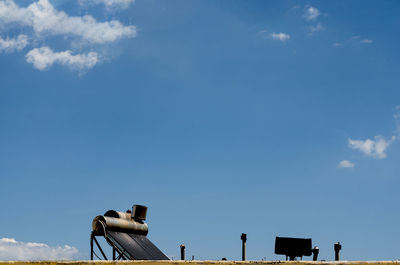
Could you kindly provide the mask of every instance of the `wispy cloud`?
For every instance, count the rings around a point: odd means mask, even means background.
[[[315,25],[313,25],[309,26],[310,33],[312,34],[318,32],[323,31],[327,28],[324,25],[319,22]]]
[[[13,238],[0,238],[0,260],[61,260],[70,260],[78,258],[79,251],[75,248],[67,245],[61,246],[50,246],[46,244],[42,243],[25,242],[17,241]]]
[[[303,15],[305,19],[309,21],[313,21],[317,19],[320,15],[320,11],[316,8],[311,6],[307,6],[305,10],[304,15]]]
[[[369,44],[373,43],[373,40],[367,38],[363,38],[363,40],[360,35],[355,35],[351,37],[350,40],[351,41],[357,42],[365,44]]]
[[[369,39],[364,39],[359,42],[367,44],[373,43],[373,40]]]
[[[9,28],[22,30],[27,34],[22,34],[14,38],[5,38],[0,37],[0,52],[5,52],[20,51],[29,45],[31,50],[26,55],[26,61],[33,64],[36,69],[44,70],[55,64],[67,66],[73,69],[86,70],[98,64],[100,57],[105,59],[105,56],[101,56],[91,50],[102,50],[101,46],[115,42],[123,38],[131,38],[136,36],[136,27],[132,25],[123,25],[119,20],[111,20],[103,22],[98,21],[93,17],[89,15],[79,16],[71,16],[64,12],[56,9],[49,0],[38,0],[25,7],[21,7],[13,0],[0,0],[0,24],[3,30]],[[95,3],[101,3],[109,7],[127,7],[135,0],[80,0]],[[45,42],[55,36],[63,36],[64,45],[61,52],[54,52]],[[70,49],[64,48],[69,45]]]
[[[338,42],[336,42],[334,43],[333,44],[334,47],[339,47],[343,46],[343,44]]]
[[[64,35],[75,36],[90,43],[103,43],[112,42],[124,37],[133,37],[137,34],[135,26],[124,26],[119,21],[115,20],[104,22],[97,22],[92,16],[88,15],[81,17],[70,16],[63,12],[55,9],[48,0],[40,0],[31,4],[26,8],[22,8],[15,4],[14,0],[2,0],[0,3],[0,20],[4,23],[16,23],[22,26],[32,27],[35,33],[39,34]]]
[[[374,139],[356,140],[349,138],[348,140],[348,144],[350,148],[355,149],[360,151],[367,156],[374,158],[382,159],[387,157],[386,151],[396,140],[398,136],[400,139],[400,104],[394,109],[396,110],[393,116],[395,120],[397,136],[393,136],[388,140],[380,135],[375,136]],[[358,39],[357,35],[356,38],[354,39]]]
[[[386,151],[389,146],[395,141],[396,137],[392,136],[390,140],[386,140],[381,136],[376,136],[375,135],[374,140],[370,139],[362,140],[358,140],[348,139],[348,143],[350,148],[359,150],[360,151],[366,155],[374,158],[378,158],[381,159],[386,158]]]
[[[310,23],[314,23],[314,25],[309,25],[308,27],[309,31],[309,35],[313,35],[315,33],[323,31],[326,29],[326,26],[324,25],[320,22],[318,22],[318,18],[320,17],[321,13],[318,8],[311,6],[306,6],[304,10],[303,17]]]
[[[90,4],[103,4],[109,9],[119,8],[124,9],[128,8],[131,4],[135,2],[135,0],[79,0],[79,2],[81,5]]]
[[[279,32],[281,33],[275,33],[275,32],[270,35],[273,40],[282,41],[280,42],[285,42],[289,40],[290,39],[290,35],[285,33]]]
[[[356,165],[352,162],[348,160],[343,160],[339,162],[338,167],[339,168],[354,168],[355,166]]]
[[[28,43],[28,36],[23,34],[21,34],[16,38],[8,38],[4,39],[0,37],[0,52],[5,51],[3,52],[8,52],[19,51],[26,47]]]
[[[97,53],[93,52],[89,52],[88,54],[82,54],[72,55],[71,51],[53,52],[50,48],[46,47],[42,47],[33,49],[26,54],[26,59],[28,63],[32,63],[35,68],[39,70],[44,70],[56,63],[62,65],[70,67],[74,69],[83,70],[87,70],[91,68],[97,64],[99,60]]]

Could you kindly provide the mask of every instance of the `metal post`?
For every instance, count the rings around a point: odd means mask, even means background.
[[[318,247],[314,247],[313,251],[312,249],[313,257],[313,261],[317,261],[318,260],[319,248]]]
[[[90,246],[91,250],[90,255],[90,260],[93,260],[93,233],[91,233],[90,240]]]
[[[334,244],[335,256],[335,261],[339,261],[339,253],[341,249],[341,245],[340,242],[338,242]]]
[[[242,244],[242,261],[245,261],[246,259],[246,245],[247,235],[244,233],[243,232],[241,236]]]
[[[94,241],[99,249],[102,255],[105,260],[108,260],[105,254],[100,245],[96,239],[97,238],[93,237]]]
[[[114,246],[112,252],[113,250],[113,260],[116,260],[116,250]]]
[[[121,260],[121,258],[125,260],[124,256],[123,255],[125,251],[125,250],[121,252],[118,250],[117,250],[119,254],[117,258],[115,259],[117,260]]]
[[[181,256],[181,260],[185,260],[185,246],[183,243],[181,246],[180,244]]]

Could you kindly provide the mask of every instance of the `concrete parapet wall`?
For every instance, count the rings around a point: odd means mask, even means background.
[[[193,261],[36,261],[32,262],[18,261],[0,261],[0,265],[103,265],[101,264],[108,265],[400,265],[400,261],[198,261]]]

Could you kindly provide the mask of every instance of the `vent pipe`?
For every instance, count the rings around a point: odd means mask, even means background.
[[[246,259],[246,247],[247,235],[244,233],[243,232],[241,236],[242,244],[242,261],[245,261]]]

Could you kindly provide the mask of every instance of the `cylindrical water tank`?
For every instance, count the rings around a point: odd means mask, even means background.
[[[134,221],[135,220],[129,220],[125,219],[106,216],[98,216],[93,219],[92,224],[92,230],[95,235],[104,235],[104,229],[107,231],[116,231],[120,232],[138,234],[143,235],[147,235],[148,231],[148,227],[146,223]]]

